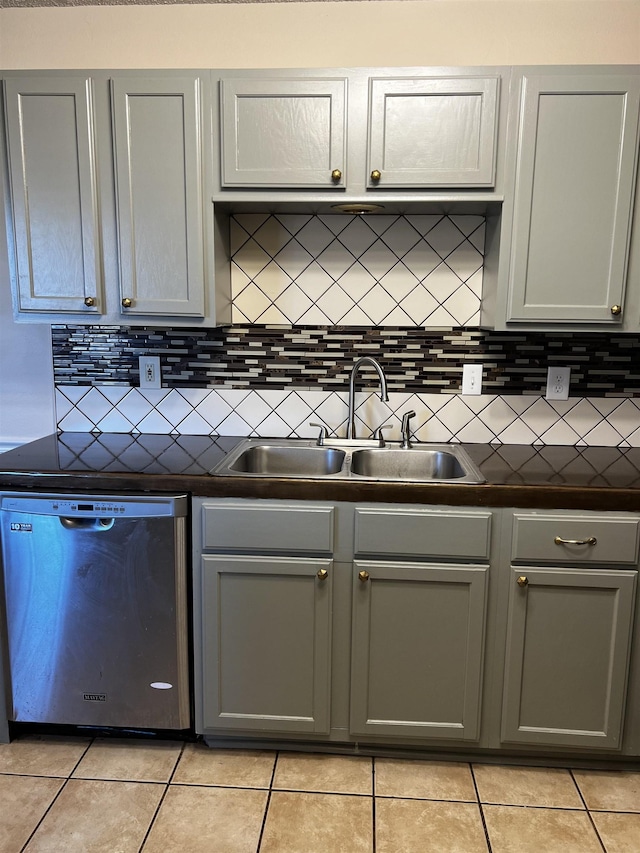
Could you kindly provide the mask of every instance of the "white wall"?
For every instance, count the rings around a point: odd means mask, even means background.
[[[392,65],[553,64],[640,64],[640,0],[379,0],[372,2],[243,3],[239,4],[0,8],[0,68],[289,67]],[[30,439],[53,431],[50,337],[46,327],[13,324],[10,307],[5,252],[0,244],[0,440]]]

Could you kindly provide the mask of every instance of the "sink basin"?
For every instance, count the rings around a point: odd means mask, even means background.
[[[414,447],[409,450],[384,448],[356,450],[352,453],[351,472],[355,475],[377,479],[392,480],[429,481],[459,480],[468,476],[468,471],[454,452],[444,450],[420,449]]]
[[[314,477],[331,475],[339,472],[342,468],[346,453],[342,450],[332,448],[291,445],[273,445],[266,442],[245,448],[233,459],[227,462],[229,472],[267,476],[298,477]]]
[[[369,480],[397,482],[446,483],[482,483],[485,479],[460,445],[441,445],[415,444],[409,449],[401,449],[397,444],[380,447],[364,447],[356,441],[335,440],[341,447],[319,446],[315,441],[300,439],[244,439],[211,473],[215,475],[242,477],[266,477]]]

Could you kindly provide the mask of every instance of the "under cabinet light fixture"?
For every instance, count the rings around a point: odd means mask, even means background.
[[[379,211],[384,209],[384,205],[365,203],[345,203],[341,204],[332,205],[332,208],[344,213],[358,215],[373,213],[377,213]]]

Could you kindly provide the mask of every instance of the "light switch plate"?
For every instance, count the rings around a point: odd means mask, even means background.
[[[480,395],[482,392],[483,366],[480,364],[463,364],[462,391],[462,395]]]

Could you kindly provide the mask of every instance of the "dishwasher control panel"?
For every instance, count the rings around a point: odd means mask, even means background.
[[[0,496],[0,511],[16,512],[28,514],[83,518],[102,517],[138,518],[143,517],[172,517],[187,515],[187,496],[147,496],[130,498],[114,495],[32,495],[21,493],[5,493]]]

